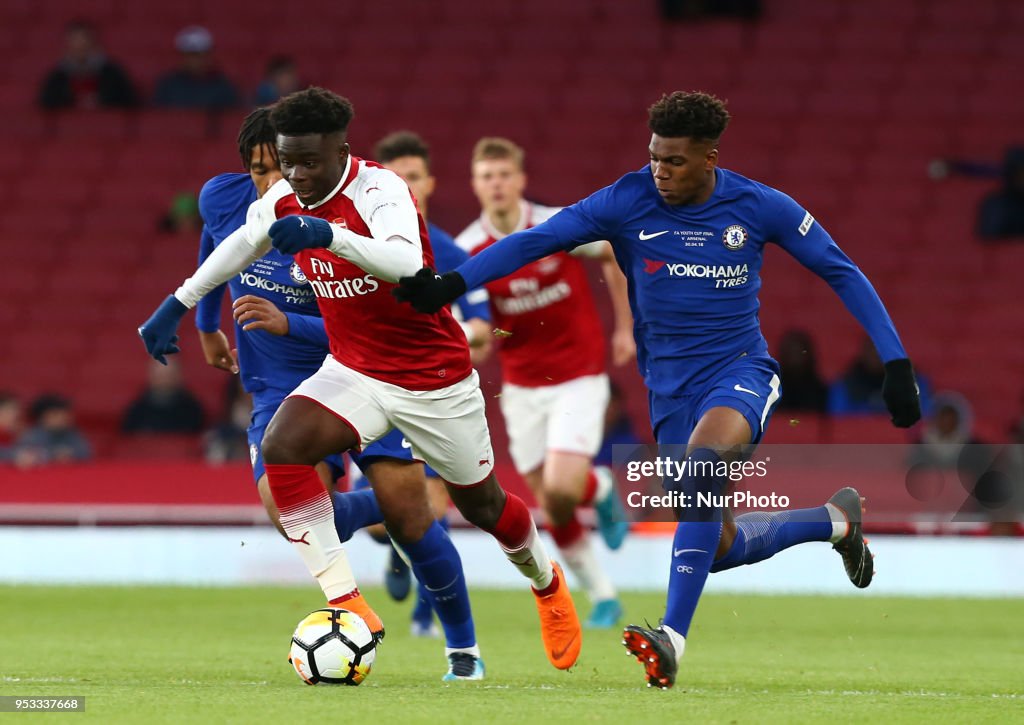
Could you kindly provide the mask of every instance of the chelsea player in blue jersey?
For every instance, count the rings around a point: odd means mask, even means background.
[[[428,268],[404,280],[394,294],[429,314],[469,288],[499,278],[536,259],[598,239],[608,239],[628,280],[639,366],[649,390],[649,407],[656,441],[661,445],[685,445],[685,474],[679,482],[666,482],[666,488],[697,502],[697,493],[722,495],[729,482],[722,469],[761,440],[781,391],[778,365],[770,356],[758,322],[760,275],[764,245],[776,243],[833,288],[873,341],[886,368],[883,396],[895,426],[910,427],[920,418],[920,402],[913,369],[892,322],[871,284],[813,217],[786,194],[717,166],[719,141],[730,119],[722,101],[708,94],[677,92],[664,96],[649,109],[650,163],[533,228],[512,234],[449,273],[438,275]],[[629,625],[623,634],[626,647],[644,666],[648,685],[666,688],[673,686],[690,624],[708,573],[761,561],[796,543],[831,541],[854,585],[865,588],[871,581],[874,564],[861,532],[862,499],[853,488],[843,488],[820,508],[734,515],[726,508],[677,508],[666,610],[662,625],[655,629]]]
[[[263,504],[276,527],[283,532],[266,476],[260,447],[267,425],[284,398],[319,367],[328,353],[328,339],[313,293],[292,257],[272,250],[228,283],[233,301],[233,315],[236,323],[237,357],[219,326],[223,286],[203,298],[197,305],[196,322],[205,357],[211,365],[241,376],[244,388],[253,395],[253,414],[248,433],[253,470]],[[238,140],[239,152],[248,174],[220,174],[207,182],[200,193],[199,206],[204,222],[200,253],[200,265],[221,240],[244,223],[248,206],[282,177],[276,155],[274,128],[269,119],[270,109],[262,108],[251,113],[242,124]],[[450,666],[445,680],[481,679],[483,675],[468,601],[456,591],[445,592],[452,600],[438,608],[447,639]],[[404,442],[402,434],[397,429],[359,454],[349,453],[370,480],[423,475],[420,464],[412,460],[411,450]],[[371,488],[345,493],[333,492],[334,518],[340,541],[347,541],[356,529],[381,523],[383,518]],[[344,470],[341,455],[330,457],[316,468],[329,489]],[[349,599],[342,605],[364,616],[375,632],[384,632],[378,618],[366,604]],[[424,592],[427,618],[436,599],[431,590]],[[452,588],[448,579],[438,583],[442,589]]]

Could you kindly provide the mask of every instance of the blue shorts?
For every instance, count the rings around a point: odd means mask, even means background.
[[[403,434],[397,428],[391,430],[387,435],[371,444],[361,453],[348,452],[355,464],[365,473],[367,467],[382,458],[390,458],[404,460],[415,460],[412,455],[411,447]],[[352,490],[360,490],[371,486],[365,476],[359,476],[352,481]],[[437,477],[436,472],[424,463],[426,477]]]
[[[717,372],[701,391],[690,394],[662,396],[651,393],[649,397],[650,412],[655,438],[659,445],[685,445],[702,416],[713,407],[729,407],[741,413],[748,422],[751,432],[751,443],[757,444],[763,436],[774,408],[781,395],[781,385],[778,362],[768,356],[745,356],[738,358]]]
[[[285,396],[261,399],[257,398],[258,394],[254,396],[254,406],[249,426],[247,432],[249,447],[249,452],[254,478],[256,482],[266,473],[261,449],[262,442],[267,426],[283,400]],[[343,454],[334,454],[324,459],[331,469],[331,474],[334,481],[345,476],[346,467]]]

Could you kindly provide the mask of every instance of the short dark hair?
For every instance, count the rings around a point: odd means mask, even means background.
[[[374,155],[376,160],[383,164],[391,162],[395,159],[408,156],[417,157],[423,159],[429,172],[430,164],[430,152],[429,145],[416,133],[406,130],[401,130],[390,134],[379,140],[375,147]]]
[[[277,161],[276,142],[276,130],[271,121],[271,107],[260,107],[248,114],[241,125],[237,139],[238,148],[244,169],[250,170],[253,149],[263,145],[268,145],[273,159]]]
[[[663,96],[649,108],[649,129],[656,135],[669,138],[688,137],[698,140],[717,143],[728,126],[730,116],[722,100],[712,95],[701,92],[682,92],[678,91]]]
[[[304,90],[295,92],[282,98],[276,103],[271,112],[271,121],[278,134],[289,136],[300,136],[314,134],[346,133],[349,125],[354,117],[354,108],[349,100],[330,91],[319,87],[311,87]]]

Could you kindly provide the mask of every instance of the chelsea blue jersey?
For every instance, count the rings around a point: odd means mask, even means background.
[[[266,390],[287,394],[319,368],[328,353],[328,342],[314,294],[302,272],[290,256],[272,249],[264,256],[228,282],[232,299],[251,294],[271,301],[288,317],[289,334],[281,337],[262,330],[243,331],[237,324],[235,332],[242,382],[246,392],[257,393]],[[203,187],[199,197],[199,210],[204,222],[199,259],[200,263],[229,235],[245,223],[247,208],[258,196],[249,174],[229,173],[213,177]],[[197,305],[196,324],[201,331],[212,332],[219,328],[224,285],[202,299]]]
[[[704,204],[671,206],[658,193],[649,167],[644,167],[558,213],[544,224],[510,235],[457,268],[470,289],[504,275],[533,260],[595,240],[610,240],[618,263],[627,278],[640,370],[651,393],[672,396],[704,385],[722,368],[743,355],[767,355],[767,346],[758,321],[760,277],[765,245],[775,242],[830,285],[869,334],[884,361],[906,356],[895,328],[873,287],[809,212],[784,193],[724,169],[715,169],[715,188]]]

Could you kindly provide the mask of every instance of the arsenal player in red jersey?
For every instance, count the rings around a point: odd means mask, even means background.
[[[391,293],[399,278],[434,263],[429,238],[406,184],[395,173],[351,155],[345,137],[354,112],[349,101],[324,89],[312,88],[282,98],[272,112],[283,180],[250,207],[245,226],[231,234],[140,330],[149,352],[156,357],[177,351],[175,330],[182,314],[204,295],[273,248],[294,256],[317,296],[332,350],[321,369],[285,399],[267,429],[262,448],[270,486],[285,532],[332,604],[342,607],[357,589],[334,526],[330,502],[312,466],[329,453],[365,447],[396,427],[403,431],[417,457],[427,462],[445,481],[452,499],[467,520],[494,536],[511,562],[532,582],[547,656],[554,666],[565,670],[576,662],[583,638],[572,600],[559,568],[547,555],[525,503],[502,488],[492,473],[493,457],[477,374],[470,365],[466,337],[447,309],[426,317],[397,302]],[[469,609],[464,580],[453,569],[459,556],[430,511],[421,476],[374,489],[392,537],[408,555],[419,579],[428,583],[455,575],[443,601]]]

